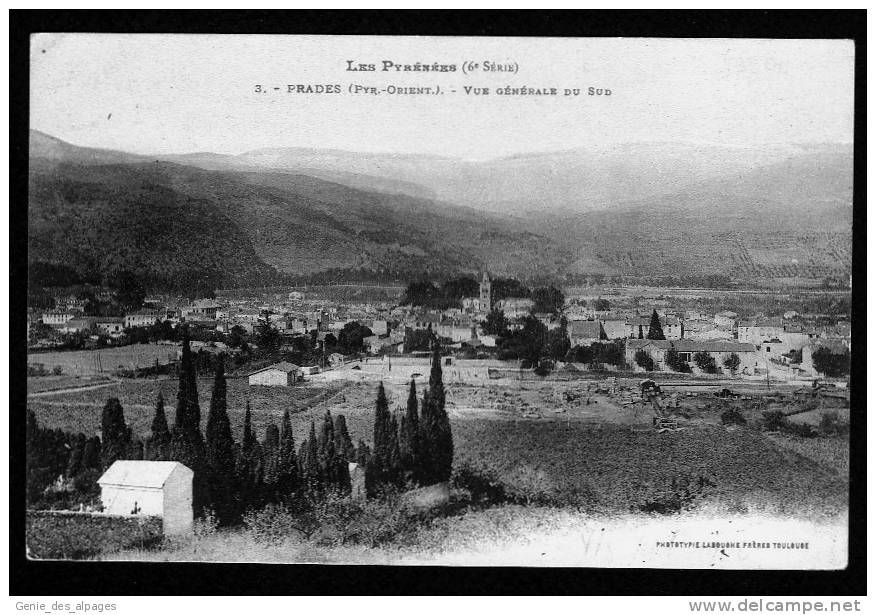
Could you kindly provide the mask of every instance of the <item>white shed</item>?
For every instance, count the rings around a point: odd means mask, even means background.
[[[101,500],[106,514],[158,516],[163,519],[163,530],[166,535],[191,533],[193,520],[192,492],[193,482],[193,471],[181,463],[173,461],[116,460],[98,480],[101,490]]]
[[[267,367],[252,373],[248,377],[249,385],[282,386],[291,386],[295,383],[299,373],[300,368],[292,363],[286,362],[282,362]]]

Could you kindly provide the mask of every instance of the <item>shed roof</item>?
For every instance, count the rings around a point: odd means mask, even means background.
[[[606,336],[603,333],[601,323],[598,321],[571,321],[568,326],[568,331],[570,336],[592,339],[602,339]]]
[[[191,473],[193,472],[184,465],[175,461],[116,460],[98,480],[98,484],[119,485],[152,488],[161,488],[176,469],[181,468],[186,472]]]
[[[286,373],[295,372],[299,371],[299,366],[286,361],[268,366],[259,370],[254,371],[249,374],[251,376],[265,371],[272,370],[282,371]]]

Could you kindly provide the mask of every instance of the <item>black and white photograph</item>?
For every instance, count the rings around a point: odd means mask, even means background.
[[[37,32],[30,35],[26,195],[14,199],[26,220],[26,313],[12,313],[12,327],[26,329],[26,408],[13,408],[16,421],[26,421],[26,556],[30,561],[482,567],[838,571],[849,565],[850,433],[866,408],[852,404],[852,285],[852,256],[856,46],[853,40],[776,38],[425,36]]]

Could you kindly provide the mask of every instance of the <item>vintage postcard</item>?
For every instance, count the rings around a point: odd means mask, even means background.
[[[846,40],[119,34],[51,33],[31,36],[29,165],[27,205],[27,551],[29,559],[489,566],[839,570],[848,563],[854,42]]]

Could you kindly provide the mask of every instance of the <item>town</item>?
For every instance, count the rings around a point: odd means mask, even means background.
[[[122,369],[134,376],[174,363],[178,358],[178,327],[187,326],[194,352],[230,354],[239,366],[263,370],[271,358],[290,371],[290,383],[325,371],[349,369],[352,361],[382,361],[389,365],[396,358],[426,356],[434,338],[449,356],[503,368],[547,371],[564,367],[593,372],[673,372],[701,377],[718,376],[773,382],[831,380],[843,385],[848,372],[851,332],[848,314],[806,312],[788,308],[776,314],[686,308],[697,291],[687,290],[674,297],[663,291],[652,298],[610,288],[579,288],[567,298],[555,287],[530,289],[514,279],[492,279],[485,271],[480,278],[461,276],[443,283],[413,282],[407,288],[391,287],[364,297],[369,288],[380,291],[381,286],[349,286],[349,297],[332,296],[332,287],[218,290],[214,297],[192,300],[166,296],[142,296],[131,309],[116,309],[115,315],[97,315],[102,306],[113,305],[114,294],[105,288],[54,297],[52,309],[30,309],[27,317],[30,369],[66,374],[62,362],[52,363],[62,350],[94,350],[132,347],[121,362],[90,360],[69,368],[71,375],[90,375]],[[140,350],[145,343],[156,349],[151,352]]]

